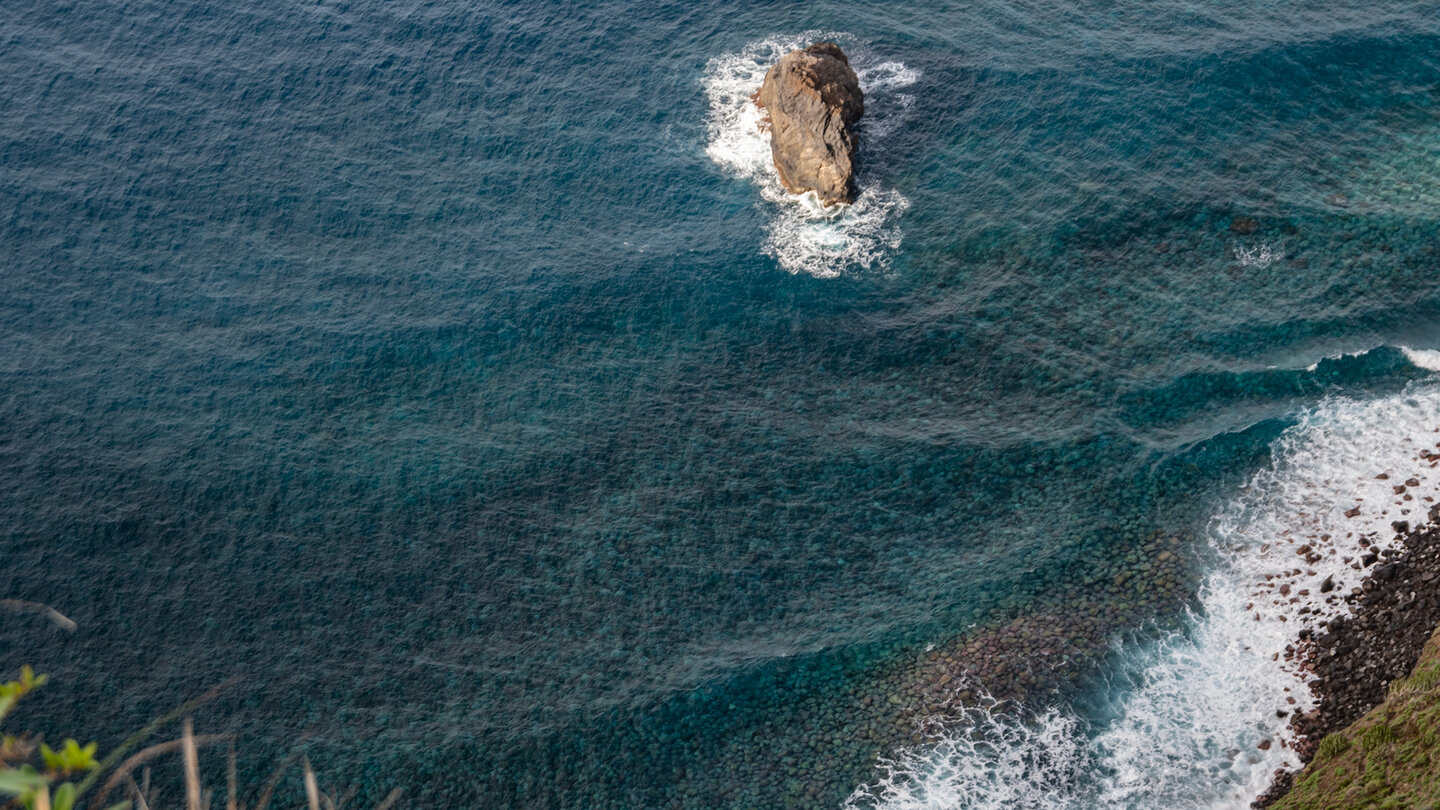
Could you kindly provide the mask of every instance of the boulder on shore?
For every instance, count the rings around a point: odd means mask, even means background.
[[[856,74],[842,50],[834,43],[823,42],[786,54],[767,73],[755,101],[769,114],[773,160],[783,186],[793,194],[814,190],[824,205],[854,202],[854,154],[858,143],[852,127],[864,115],[863,97]]]

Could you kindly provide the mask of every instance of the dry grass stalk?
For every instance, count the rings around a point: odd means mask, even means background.
[[[267,782],[256,805],[254,810],[266,810],[274,791],[277,786],[282,775],[301,754],[297,751],[293,751],[279,766]]]
[[[186,788],[187,810],[202,810],[202,788],[199,775],[198,755],[193,726],[193,720],[188,717],[183,720],[182,743]]]
[[[104,801],[109,795],[126,777],[134,768],[158,756],[181,750],[185,740],[172,740],[167,742],[148,747],[126,759],[103,785],[92,802],[92,808],[97,809],[105,806]],[[234,736],[226,734],[194,735],[194,745],[204,745],[235,740]]]
[[[233,741],[229,747],[227,773],[227,799],[226,810],[238,810],[237,799],[237,778],[236,749]]]
[[[134,805],[137,810],[150,810],[144,791],[136,783],[130,774],[126,774],[126,779],[131,789],[134,796]],[[148,787],[148,769],[147,767],[146,778],[146,782]]]
[[[173,720],[190,713],[196,708],[212,700],[226,689],[238,682],[238,678],[233,678],[210,690],[199,697],[183,704],[171,712],[155,720],[125,740],[108,754],[77,786],[77,795],[85,795],[102,774],[107,772],[133,747],[148,738],[166,724]],[[102,807],[97,801],[92,806],[96,808]]]
[[[358,786],[351,786],[338,800],[331,805],[335,810],[339,810],[345,806],[350,801],[351,801],[358,792]]]
[[[245,810],[237,801],[237,773],[235,737],[229,734],[195,735],[192,718],[186,717],[183,722],[181,738],[147,747],[123,761],[102,786],[91,803],[92,810],[98,810],[116,787],[124,783],[133,795],[133,807],[137,810],[149,810],[156,800],[151,791],[151,769],[146,763],[158,756],[179,751],[183,756],[187,810],[211,810],[215,793],[202,785],[199,772],[198,746],[222,742],[229,743],[227,770],[227,791],[226,810]],[[307,757],[297,750],[292,752],[276,770],[262,792],[254,810],[266,810],[282,775],[297,758],[302,761],[304,786],[309,810],[339,810],[357,794],[358,788],[352,787],[343,795],[338,803],[320,789],[317,777]],[[390,810],[399,800],[403,792],[400,787],[390,791],[375,810]],[[34,810],[52,810],[48,791],[42,790],[35,800]],[[142,780],[138,785],[132,774],[134,769],[143,765]]]
[[[11,599],[0,599],[0,609],[5,609],[17,612],[26,612],[37,613],[44,616],[63,629],[72,632],[78,627],[76,623],[53,608],[43,603]]]
[[[315,775],[307,758],[302,757],[304,777],[304,784],[306,792],[309,810],[321,810],[320,805],[318,784]]]

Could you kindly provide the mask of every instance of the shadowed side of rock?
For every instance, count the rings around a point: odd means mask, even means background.
[[[844,53],[835,43],[823,42],[787,54],[767,72],[756,102],[767,111],[770,119],[772,156],[782,184],[793,194],[814,190],[824,205],[854,202],[854,157],[858,142],[852,127],[864,114],[863,97],[856,74]]]

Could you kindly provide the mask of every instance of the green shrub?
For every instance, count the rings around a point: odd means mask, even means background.
[[[1387,724],[1382,722],[1365,729],[1361,738],[1362,745],[1369,752],[1396,741],[1398,736],[1394,728]]]
[[[29,735],[4,734],[0,739],[0,796],[11,796],[8,804],[29,810],[48,808],[55,810],[72,810],[81,792],[74,782],[67,781],[70,777],[95,771],[100,767],[94,756],[98,747],[93,743],[83,746],[73,739],[66,739],[58,751],[39,742],[40,768],[33,761],[37,742]],[[29,666],[22,668],[19,679],[0,684],[0,720],[4,719],[22,698],[45,683],[45,675],[36,676]],[[116,810],[129,807],[128,801],[110,808]]]
[[[1324,758],[1332,758],[1343,754],[1350,746],[1350,742],[1348,738],[1338,734],[1331,734],[1322,739],[1319,744],[1317,751],[1317,757]]]

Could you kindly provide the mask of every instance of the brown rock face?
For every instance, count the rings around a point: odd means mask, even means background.
[[[850,203],[854,198],[854,155],[858,141],[851,127],[864,115],[863,98],[856,75],[843,52],[835,43],[823,42],[787,54],[767,72],[756,101],[770,116],[772,155],[782,183],[792,194],[814,190],[823,204]]]

